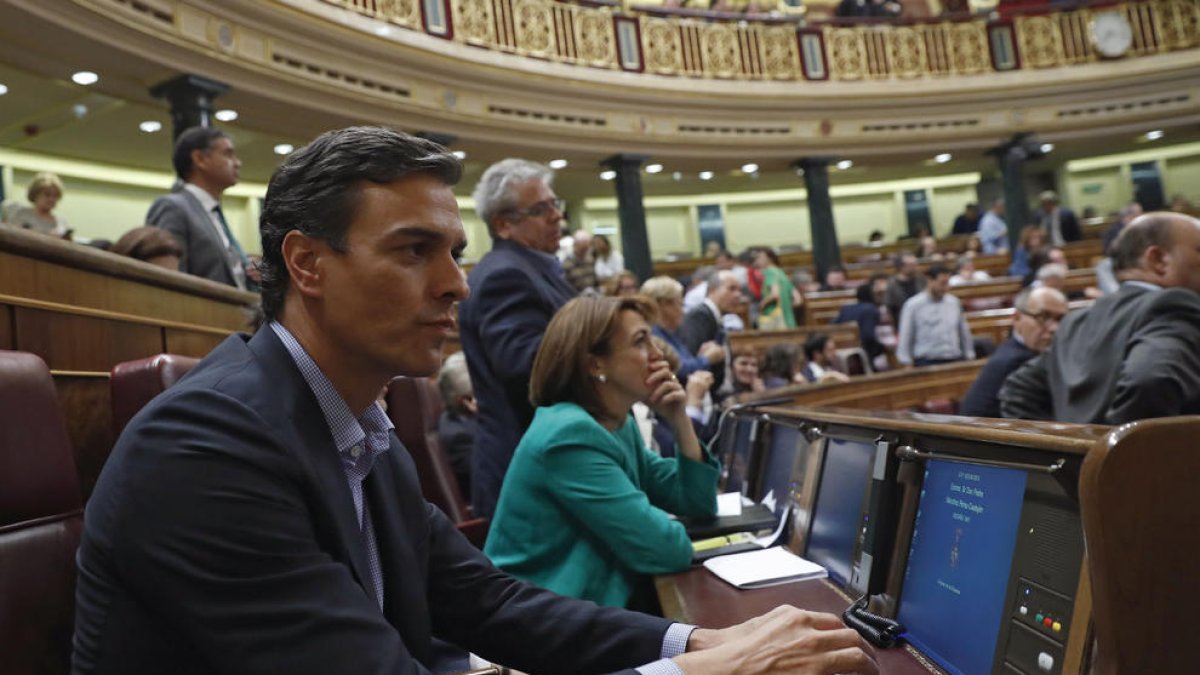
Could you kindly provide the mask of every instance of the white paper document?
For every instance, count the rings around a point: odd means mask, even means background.
[[[717,557],[707,560],[702,564],[718,577],[736,587],[745,589],[758,588],[808,579],[824,578],[828,575],[826,569],[821,566],[795,555],[783,547],[773,547],[766,549]]]
[[[717,497],[717,517],[735,517],[741,515],[743,505],[741,493],[737,492],[720,493]]]

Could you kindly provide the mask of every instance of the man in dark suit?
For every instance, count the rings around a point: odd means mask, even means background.
[[[833,323],[857,322],[859,329],[860,340],[865,352],[874,361],[879,356],[885,353],[885,346],[879,341],[877,331],[881,317],[881,309],[886,295],[888,284],[888,276],[880,273],[871,276],[869,280],[856,288],[856,302],[841,307]]]
[[[1139,217],[1123,230],[1113,247],[1114,272],[1121,281],[1119,292],[1101,297],[1090,309],[1073,313],[1064,320],[1050,349],[1027,363],[1008,378],[999,394],[1003,416],[1082,423],[1117,424],[1146,418],[1200,413],[1200,221],[1182,214],[1155,212]]]
[[[786,609],[719,632],[557,596],[498,572],[421,493],[414,466],[375,399],[392,376],[426,376],[437,370],[443,343],[454,329],[453,306],[469,294],[457,260],[466,242],[453,192],[462,165],[441,147],[391,130],[360,127],[327,133],[286,159],[271,181],[261,219],[264,254],[263,311],[268,321],[255,336],[230,336],[184,379],[136,416],[119,439],[87,508],[80,550],[74,674],[229,673],[244,674],[429,673],[434,636],[529,672],[595,673],[649,663],[641,672],[716,672],[725,662],[748,666],[738,672],[770,672],[767,662],[780,656],[819,659],[819,672],[877,672],[863,642],[831,616]]]
[[[962,415],[985,417],[1000,417],[999,390],[1009,375],[1030,359],[1049,348],[1061,322],[1068,309],[1067,299],[1059,290],[1049,287],[1023,289],[1015,299],[1012,331],[991,356],[962,400],[958,412]]]
[[[533,361],[547,325],[557,310],[576,294],[555,255],[560,238],[564,206],[552,190],[553,171],[543,165],[518,159],[506,159],[491,166],[483,174],[473,193],[477,215],[487,224],[494,245],[471,272],[468,282],[473,294],[459,309],[462,348],[465,353],[480,412],[479,425],[472,455],[472,503],[476,516],[489,517],[494,511],[504,477],[516,446],[534,416],[528,397],[528,384]]]
[[[1058,194],[1050,189],[1039,194],[1039,214],[1041,227],[1046,231],[1048,240],[1052,246],[1060,246],[1067,242],[1080,240],[1082,236],[1081,229],[1076,216],[1071,209],[1061,206]]]
[[[702,303],[685,314],[677,333],[679,339],[691,354],[699,354],[707,343],[714,343],[725,348],[727,354],[723,361],[716,362],[709,370],[713,373],[714,379],[712,390],[716,394],[726,380],[726,372],[733,362],[728,353],[728,345],[723,321],[725,314],[736,312],[742,300],[741,285],[735,273],[728,270],[712,270],[706,281],[707,293]]]
[[[183,250],[180,260],[180,271],[244,289],[257,290],[258,271],[251,270],[245,253],[230,229],[220,206],[220,198],[224,191],[237,183],[241,163],[229,138],[221,131],[208,127],[194,127],[183,132],[177,140],[173,155],[173,163],[181,185],[174,191],[155,200],[146,217],[146,223],[163,228],[175,236]]]
[[[956,217],[951,230],[951,235],[961,235],[974,234],[978,229],[980,214],[978,204],[974,203],[967,203],[964,212]]]

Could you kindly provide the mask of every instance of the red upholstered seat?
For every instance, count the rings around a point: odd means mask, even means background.
[[[117,364],[111,371],[111,391],[113,430],[114,438],[118,437],[133,416],[156,396],[178,381],[198,363],[198,358],[169,354],[160,354],[152,357]]]
[[[396,434],[412,455],[420,478],[422,491],[426,499],[443,510],[475,546],[482,547],[486,537],[488,520],[473,518],[468,505],[462,494],[446,454],[438,439],[437,425],[443,406],[436,383],[428,378],[399,377],[392,381],[387,392],[388,415],[396,426]]]
[[[950,415],[957,415],[958,405],[958,400],[947,398],[935,398],[927,400],[916,408],[916,412]]]
[[[45,363],[35,355],[0,350],[0,673],[12,675],[68,673],[74,613],[75,557],[82,529],[82,504],[75,464],[53,382]]]

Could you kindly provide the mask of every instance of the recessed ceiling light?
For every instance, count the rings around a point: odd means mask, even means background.
[[[286,143],[282,143],[274,146],[273,150],[275,154],[282,155],[286,155],[292,153],[294,150],[294,145]]]
[[[139,123],[139,128],[142,132],[149,133],[155,133],[160,131],[163,126],[161,122],[154,120],[147,120]]]
[[[714,173],[711,171],[702,171],[698,173],[700,179],[705,181],[710,180],[714,177]]]
[[[1056,146],[1052,143],[1043,143],[1040,147],[1040,149],[1043,154],[1047,154],[1053,151]]]
[[[664,167],[660,164],[656,163],[657,164],[650,164],[645,167],[645,172],[652,174],[656,174],[662,171]]]
[[[758,172],[759,166],[754,163],[746,163],[741,168],[742,172],[746,174],[753,174]]]
[[[547,164],[553,169],[557,170],[562,169],[569,165],[567,159],[554,159]]]
[[[616,172],[613,170],[606,170],[600,173],[601,180],[610,181],[616,178]]]
[[[464,151],[460,150],[456,150],[451,153],[456,159],[461,161],[465,159],[468,154]]]
[[[239,115],[237,111],[230,109],[223,109],[218,111],[213,115],[216,119],[222,122],[232,122],[238,119]]]
[[[99,80],[99,76],[95,73],[90,71],[80,71],[73,74],[71,78],[75,83],[86,86],[94,84]]]
[[[8,90],[8,87],[2,83],[0,83],[0,96],[7,94]]]
[[[682,172],[678,171],[676,171],[672,173],[672,179],[676,181],[681,181],[683,177],[683,176]]]
[[[87,115],[90,109],[84,104],[80,103],[72,106],[72,113],[76,118],[81,119]]]
[[[836,163],[837,169],[842,170],[848,170],[854,166],[853,160],[842,160]]]
[[[1151,130],[1145,134],[1145,139],[1152,141],[1162,139],[1165,133],[1161,130]]]
[[[934,157],[934,161],[940,164],[946,163],[952,160],[952,154],[948,153],[940,153]]]

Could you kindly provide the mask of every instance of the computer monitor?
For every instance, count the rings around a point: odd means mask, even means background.
[[[1085,621],[1079,628],[1086,631],[1086,612],[1077,617],[1075,606],[1083,566],[1084,546],[1078,501],[1073,492],[1072,473],[1051,468],[1040,459],[1028,465],[1010,456],[1005,467],[958,457],[956,462],[938,458],[927,460],[909,546],[909,555],[899,596],[898,617],[907,627],[907,639],[950,673],[1005,675],[1066,672],[1067,662],[1080,663],[1084,641],[1067,650],[1076,621]]]
[[[793,426],[772,422],[769,428],[769,440],[766,444],[761,464],[761,477],[757,491],[749,496],[756,501],[763,501],[769,494],[774,502],[776,516],[780,515],[788,506],[803,482],[806,463],[806,452],[809,444],[801,430]]]
[[[720,459],[724,466],[724,480],[723,489],[727,492],[745,492],[745,484],[751,462],[754,442],[758,422],[754,414],[735,414],[723,422],[730,427],[721,431],[729,435],[723,445]]]
[[[826,568],[831,579],[845,587],[852,578],[856,548],[859,544],[869,506],[868,486],[876,453],[876,444],[867,441],[827,438],[823,462],[804,556]]]

